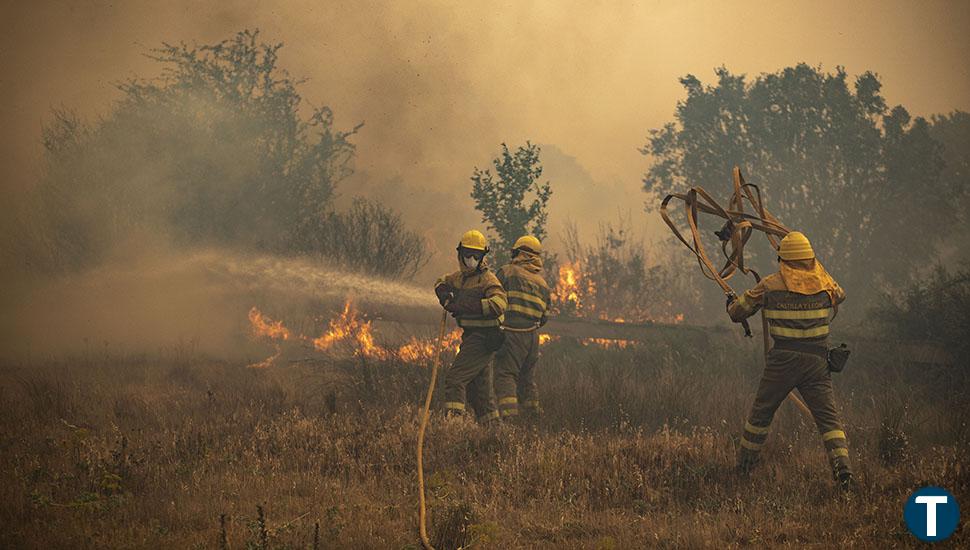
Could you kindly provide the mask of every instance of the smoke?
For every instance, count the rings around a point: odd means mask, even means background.
[[[690,72],[703,77],[722,63],[736,72],[770,71],[800,61],[845,66],[851,74],[873,68],[882,75],[889,100],[904,103],[915,115],[970,108],[970,74],[960,70],[970,10],[949,3],[887,10],[881,5],[784,6],[767,13],[759,5],[602,5],[595,3],[538,2],[461,5],[429,1],[415,3],[291,2],[269,6],[256,0],[199,4],[195,2],[41,2],[6,6],[0,44],[6,70],[0,85],[2,112],[3,189],[18,190],[32,184],[40,169],[39,127],[53,105],[76,108],[89,120],[107,112],[118,95],[112,84],[133,76],[155,76],[160,68],[144,54],[162,42],[215,43],[244,28],[260,28],[266,40],[285,42],[280,61],[295,77],[308,79],[300,89],[308,103],[333,107],[338,129],[366,123],[354,142],[358,145],[357,169],[376,186],[399,180],[421,200],[425,190],[452,196],[455,204],[443,199],[437,212],[456,220],[451,229],[429,233],[439,237],[480,222],[468,206],[467,189],[472,166],[485,166],[502,143],[551,143],[576,160],[596,181],[616,184],[615,193],[636,197],[648,161],[635,149],[645,141],[648,130],[668,122],[683,91],[676,78]],[[427,206],[415,199],[394,204],[411,220],[426,221]]]
[[[178,250],[159,251],[157,247],[153,254],[116,259],[84,273],[40,281],[20,282],[0,297],[0,357],[23,359],[84,352],[142,353],[163,350],[188,350],[216,357],[234,359],[260,357],[266,350],[248,339],[247,310],[255,306],[277,318],[304,325],[306,333],[324,329],[327,320],[349,299],[370,317],[388,316],[399,321],[433,315],[438,304],[430,290],[342,271],[320,263],[261,255],[247,255],[212,249],[190,253]]]
[[[366,124],[353,141],[357,148],[356,173],[337,188],[341,205],[358,195],[372,196],[401,211],[410,227],[425,236],[437,254],[416,279],[422,289],[436,274],[453,268],[453,246],[461,231],[482,225],[468,197],[472,167],[486,167],[502,141],[514,146],[528,140],[544,144],[545,176],[553,183],[549,233],[553,251],[567,220],[576,222],[582,235],[592,235],[602,221],[628,214],[648,241],[661,234],[657,221],[641,217],[640,177],[649,163],[637,150],[649,132],[669,120],[683,91],[676,79],[689,72],[704,76],[722,63],[736,72],[760,73],[801,61],[845,66],[850,74],[873,68],[883,76],[887,97],[918,115],[970,108],[970,74],[962,69],[970,11],[966,6],[945,3],[887,9],[882,5],[779,6],[770,11],[757,4],[693,5],[536,2],[495,4],[315,2],[299,1],[269,6],[257,0],[229,2],[13,2],[2,8],[0,109],[0,192],[16,198],[45,174],[39,130],[55,105],[73,108],[91,122],[110,112],[120,95],[113,85],[128,78],[158,76],[159,65],[144,54],[164,42],[215,43],[244,28],[260,28],[265,41],[284,41],[280,62],[294,77],[308,79],[299,89],[309,105],[333,107],[338,130]],[[382,292],[383,284],[307,274],[317,269],[288,262],[252,274],[240,267],[276,261],[223,252],[199,252],[192,243],[173,246],[165,223],[149,218],[138,231],[122,230],[94,269],[53,281],[26,280],[4,273],[2,351],[68,349],[103,340],[144,348],[197,337],[201,346],[218,353],[239,349],[246,312],[265,284],[284,308],[327,292],[338,296],[357,284],[391,301],[408,292]],[[169,201],[156,185],[165,159],[134,158],[140,177],[130,187],[145,203]],[[0,209],[0,230],[7,236],[47,215],[6,199]],[[245,169],[247,159],[231,158],[217,164]],[[99,204],[74,202],[79,211],[97,213]]]
[[[923,3],[887,9],[881,2],[823,5],[785,5],[766,12],[759,3],[672,5],[654,2],[629,5],[553,1],[472,5],[436,2],[382,3],[294,1],[270,6],[257,0],[239,0],[201,5],[196,2],[78,2],[49,1],[5,6],[0,44],[7,70],[0,86],[5,105],[17,105],[4,110],[3,150],[13,151],[18,175],[37,155],[37,126],[52,106],[76,106],[87,116],[105,112],[115,95],[111,83],[157,70],[144,51],[165,41],[213,43],[243,28],[260,28],[269,40],[286,42],[281,61],[295,75],[309,79],[303,89],[312,103],[332,105],[343,128],[364,120],[369,130],[360,136],[361,168],[387,179],[400,175],[410,182],[440,189],[462,183],[472,164],[485,162],[501,141],[553,143],[581,159],[598,180],[620,179],[633,192],[645,165],[637,150],[649,130],[667,122],[683,92],[676,79],[689,72],[704,77],[722,63],[736,72],[772,71],[799,61],[845,66],[852,75],[871,68],[882,75],[890,101],[907,105],[915,115],[970,108],[970,73],[953,69],[962,66],[970,8],[952,3]]]

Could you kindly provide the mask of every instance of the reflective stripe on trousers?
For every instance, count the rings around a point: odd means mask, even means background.
[[[539,354],[538,334],[536,331],[522,332],[506,331],[503,345],[496,355],[495,362],[495,389],[497,394],[508,400],[503,408],[501,402],[499,406],[502,411],[508,409],[518,409],[521,402],[523,408],[538,409],[538,393],[535,375]],[[511,400],[515,399],[514,406]]]
[[[483,418],[494,413],[498,414],[493,386],[493,374],[491,361],[496,350],[501,346],[503,335],[498,327],[477,329],[464,329],[459,352],[450,368],[443,375],[443,401],[446,409],[459,410],[467,410],[466,405],[471,405],[478,417]]]
[[[499,397],[498,402],[499,411],[502,416],[513,416],[518,414],[518,400],[516,396],[505,396],[503,397]]]
[[[812,354],[773,349],[769,352],[767,364],[761,379],[748,420],[745,424],[740,443],[739,460],[742,465],[753,463],[766,441],[773,416],[790,391],[797,389],[812,413],[828,456],[836,473],[851,471],[845,434],[839,413],[836,407],[831,378],[825,359]]]

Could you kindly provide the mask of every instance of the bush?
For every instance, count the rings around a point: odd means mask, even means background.
[[[303,252],[319,254],[354,270],[387,277],[411,277],[428,262],[429,256],[426,243],[420,235],[406,228],[399,214],[384,205],[363,199],[356,199],[348,212],[332,212],[318,219],[319,227],[305,232],[307,239],[300,242],[304,247]]]
[[[873,307],[873,316],[893,335],[904,340],[924,340],[941,342],[953,357],[966,357],[970,350],[970,268],[966,267],[954,273],[939,265],[927,280],[917,280],[898,294],[885,294],[879,306]]]
[[[686,311],[696,309],[697,293],[687,283],[689,279],[675,274],[676,264],[669,262],[648,267],[646,250],[642,241],[633,240],[630,235],[628,220],[620,219],[616,224],[608,223],[602,225],[593,246],[583,246],[575,224],[567,226],[565,237],[567,263],[559,268],[560,275],[554,299],[555,304],[561,314],[594,317],[610,320],[676,322],[683,321]]]

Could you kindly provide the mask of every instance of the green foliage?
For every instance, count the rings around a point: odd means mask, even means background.
[[[931,125],[922,118],[911,119],[904,107],[887,108],[878,77],[869,71],[859,76],[851,87],[841,66],[833,74],[802,64],[748,80],[723,68],[717,69],[717,85],[705,86],[693,74],[680,79],[688,97],[677,105],[676,120],[653,132],[641,152],[653,161],[644,179],[644,188],[655,205],[665,193],[699,185],[719,197],[729,189],[732,165],[740,165],[749,182],[761,185],[770,211],[789,227],[808,233],[821,259],[834,275],[845,279],[847,288],[873,289],[873,279],[898,286],[929,262],[946,235],[947,220],[953,218],[955,191],[938,186],[945,165],[942,146],[932,138]],[[765,269],[775,257],[766,246],[750,248]]]
[[[542,172],[539,147],[527,141],[525,146],[520,146],[513,153],[503,142],[501,156],[492,160],[495,171],[494,176],[490,170],[475,168],[471,178],[473,185],[471,196],[474,200],[476,209],[482,214],[482,220],[494,235],[492,249],[498,263],[504,263],[515,240],[528,233],[543,241],[546,237],[547,207],[552,191],[549,182],[539,183]]]
[[[303,253],[327,255],[331,252],[317,233],[323,226],[346,236],[351,224],[359,221],[361,208],[375,221],[397,227],[401,221],[383,205],[358,206],[349,214],[335,214],[331,205],[338,183],[351,174],[355,148],[350,139],[361,126],[345,131],[334,129],[333,112],[327,107],[307,108],[297,90],[298,82],[277,66],[280,44],[261,43],[257,31],[245,31],[214,45],[193,46],[165,44],[148,55],[162,68],[158,79],[135,78],[119,85],[122,97],[105,117],[87,126],[69,111],[57,111],[42,133],[47,153],[46,171],[28,215],[43,246],[33,247],[48,253],[32,262],[44,270],[75,269],[98,264],[117,244],[160,234],[178,244],[231,246],[282,254]],[[414,256],[383,255],[380,266],[367,261],[377,257],[362,247],[349,263],[381,273],[398,274],[416,270]],[[415,233],[400,231],[384,237],[386,246],[423,250],[423,243]]]

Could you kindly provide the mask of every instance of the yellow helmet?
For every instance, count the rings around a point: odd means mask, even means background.
[[[781,241],[778,254],[781,259],[786,261],[814,259],[815,255],[810,242],[803,233],[796,231],[792,231],[785,236]]]
[[[513,246],[513,250],[518,249],[523,249],[535,253],[541,253],[541,244],[539,240],[533,236],[529,235],[520,237],[516,240]]]
[[[485,236],[479,230],[469,230],[462,235],[458,248],[462,248],[482,251],[487,253],[489,249],[488,248]]]

